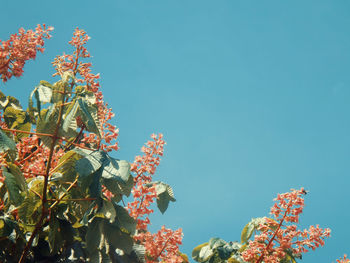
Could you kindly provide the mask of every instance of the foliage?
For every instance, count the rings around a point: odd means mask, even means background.
[[[152,182],[151,178],[160,160],[159,156],[163,154],[164,142],[161,135],[152,135],[153,141],[148,142],[142,149],[146,156],[137,157],[133,164],[110,156],[109,152],[118,150],[118,129],[109,123],[114,114],[103,100],[103,96],[99,88],[99,75],[91,74],[91,64],[81,61],[91,56],[85,47],[89,37],[83,30],[76,29],[70,43],[74,48],[73,54],[56,57],[53,64],[60,79],[54,83],[40,81],[30,95],[27,109],[23,109],[18,100],[0,92],[0,162],[1,166],[0,177],[0,262],[160,262],[187,262],[177,248],[183,238],[181,229],[174,231],[163,227],[155,234],[149,233],[144,223],[149,224],[149,218],[140,219],[152,212],[146,207],[156,199],[162,214],[167,209],[169,201],[175,201],[171,187],[161,182]],[[52,29],[38,26],[35,32],[22,30],[8,41],[2,42],[0,57],[0,75],[5,83],[12,75],[20,77],[25,60],[35,57],[36,50],[42,51],[43,38],[49,38],[49,33]],[[125,206],[123,199],[132,193],[135,201]]]

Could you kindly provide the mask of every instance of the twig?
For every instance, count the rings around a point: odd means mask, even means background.
[[[47,196],[47,189],[50,170],[56,142],[59,138],[58,135],[61,122],[63,114],[63,110],[64,106],[62,104],[59,108],[59,114],[56,127],[53,135],[47,135],[52,138],[52,140],[48,159],[45,173],[43,189],[42,200],[42,208],[41,215],[38,222],[37,223],[34,230],[31,235],[29,240],[24,249],[20,258],[19,263],[24,263],[27,255],[37,234],[42,227],[44,220],[47,216],[49,214],[47,208],[46,210]],[[65,94],[64,93],[62,100],[63,102],[65,98]]]
[[[49,210],[50,210],[58,204],[68,193],[78,180],[78,175],[76,178],[70,185],[66,190],[66,192],[57,200],[50,206]]]
[[[292,203],[290,200],[289,203],[283,216],[278,226],[273,235],[269,241],[264,251],[263,250],[261,255],[256,262],[257,263],[261,263],[265,256],[265,251],[268,251],[269,248],[277,234],[281,227],[288,213],[288,209],[291,207]]]
[[[70,199],[65,199],[65,201],[92,201],[97,199],[95,198],[74,198]],[[61,200],[57,199],[47,199],[47,201],[55,202],[62,201],[62,198]]]
[[[52,137],[53,139],[55,136],[57,140],[58,138],[56,133],[56,137],[54,134],[49,134],[34,132],[25,131],[21,130],[14,129],[4,128],[0,128],[3,130],[8,131],[21,133],[35,135],[43,136]]]

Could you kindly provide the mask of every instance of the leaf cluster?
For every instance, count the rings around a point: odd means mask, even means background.
[[[27,110],[23,110],[17,99],[0,93],[0,108],[3,112],[4,123],[8,128],[0,129],[0,152],[7,162],[1,168],[0,197],[2,208],[0,212],[0,244],[2,248],[0,254],[0,262],[17,262],[42,216],[44,216],[43,222],[31,245],[26,262],[144,262],[144,247],[134,242],[133,236],[136,230],[136,222],[120,203],[124,196],[129,196],[135,180],[130,172],[130,164],[126,161],[113,158],[103,151],[99,150],[97,144],[85,144],[83,148],[77,146],[80,142],[82,131],[100,136],[101,131],[94,94],[83,87],[76,85],[74,75],[70,72],[66,72],[59,81],[53,84],[43,81],[33,90],[30,96]],[[55,154],[60,150],[64,152],[58,159],[57,165],[51,169],[47,175],[38,174],[33,176],[28,176],[23,172],[15,144],[25,137],[32,136],[34,128],[40,138],[40,143],[43,147],[52,148]],[[169,201],[175,200],[168,186],[160,185],[160,203],[163,213]]]
[[[244,261],[241,255],[242,252],[246,250],[249,245],[249,241],[252,237],[258,230],[261,224],[266,224],[265,218],[253,218],[249,223],[245,225],[241,233],[241,242],[227,242],[221,239],[217,238],[212,238],[206,243],[200,245],[193,249],[192,257],[195,261],[203,263],[249,263]],[[301,258],[301,256],[293,254],[293,252],[289,250],[285,250],[286,256],[282,259],[281,263],[297,263],[296,259]]]

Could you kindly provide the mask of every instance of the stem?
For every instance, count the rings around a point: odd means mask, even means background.
[[[67,189],[65,193],[57,200],[50,206],[49,210],[50,210],[56,206],[67,194],[75,184],[78,180],[78,175],[76,178],[70,185]]]
[[[3,130],[14,132],[22,133],[27,134],[43,136],[51,137],[53,138],[55,137],[54,134],[49,134],[33,132],[24,131],[20,130],[5,128],[0,128]],[[95,151],[95,149],[92,149],[88,147],[82,146],[78,144],[73,142],[68,142],[71,144],[77,147],[84,149]],[[69,140],[63,137],[56,136],[56,140],[59,139],[64,140],[62,141],[67,141]],[[63,107],[65,105],[61,105],[63,109]]]
[[[65,89],[63,92],[62,102],[59,106],[59,114],[55,131],[53,135],[35,133],[19,131],[23,133],[34,134],[44,136],[48,136],[52,138],[52,143],[50,149],[49,156],[46,167],[44,180],[42,202],[42,209],[41,216],[39,220],[35,226],[35,228],[31,235],[29,240],[24,249],[20,258],[19,263],[23,263],[26,261],[26,257],[30,249],[35,238],[39,231],[42,227],[44,220],[49,214],[50,209],[56,204],[57,204],[59,200],[54,203],[49,209],[46,208],[47,198],[47,191],[49,179],[50,170],[52,162],[54,151],[55,145],[58,139],[63,139],[58,136],[59,130],[63,116],[63,112],[64,106],[67,101],[65,101],[66,94],[67,94]],[[73,75],[76,76],[78,69],[78,60],[80,56],[81,46],[78,46],[75,55],[76,55],[74,64]],[[67,192],[72,188],[75,182],[68,187]],[[74,80],[71,83],[71,91],[74,85]],[[66,195],[64,195],[60,198],[62,198]]]
[[[23,171],[23,173],[28,174],[32,174],[38,176],[44,176],[47,174],[43,173],[39,173],[26,171]]]
[[[84,146],[81,145],[73,142],[71,142],[71,144],[77,147],[88,150],[95,151],[97,150],[95,149],[94,149]]]
[[[35,194],[41,199],[42,199],[42,196],[34,190],[32,189],[29,190],[31,191]]]
[[[265,249],[265,251],[268,251],[269,248],[277,234],[281,227],[288,213],[288,210],[292,204],[292,203],[290,200],[289,203],[283,216],[274,234],[269,241]],[[264,251],[263,251],[261,255],[256,262],[257,263],[261,263],[265,256]]]
[[[26,157],[20,161],[19,160],[19,164],[23,164],[24,163],[38,152],[39,148],[38,146],[36,150],[35,150],[30,154]]]
[[[159,258],[166,247],[167,244],[171,237],[168,237],[168,238],[164,244],[163,248],[161,250],[157,256],[156,259],[158,259]]]
[[[54,138],[55,137],[54,134],[47,134],[43,133],[31,132],[20,130],[5,128],[1,128],[1,129],[6,131],[17,132],[21,133],[34,135],[45,136]],[[56,134],[56,137],[57,138],[60,138],[58,137],[57,136]]]
[[[67,145],[64,150],[64,151],[69,150],[70,150],[70,148],[73,144],[74,146],[74,143],[78,142],[80,137],[82,136],[85,126],[84,124],[82,128],[81,128],[79,133],[78,134],[71,142],[67,143]]]
[[[74,198],[70,199],[65,199],[65,201],[92,201],[97,199],[95,198]],[[47,199],[47,201],[56,202],[60,201],[63,199],[59,200],[61,199]]]
[[[19,263],[24,263],[26,259],[26,257],[30,249],[35,238],[42,226],[44,220],[47,216],[49,214],[47,208],[46,210],[47,196],[47,189],[50,170],[56,142],[59,138],[58,135],[63,113],[64,104],[59,107],[59,114],[57,123],[54,134],[53,135],[49,135],[52,139],[49,155],[45,172],[42,199],[42,208],[41,215],[30,238],[23,251],[21,257],[19,261]],[[63,102],[65,98],[65,94],[64,93],[62,100]],[[43,135],[46,136],[48,135]]]

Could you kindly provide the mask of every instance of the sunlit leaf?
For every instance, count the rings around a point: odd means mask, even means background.
[[[20,205],[23,199],[23,197],[21,194],[23,186],[21,181],[22,181],[18,174],[13,174],[8,171],[7,170],[5,167],[2,167],[2,174],[4,175],[5,179],[5,181],[4,181],[8,191],[10,199],[10,202],[16,206]]]
[[[214,254],[212,250],[211,250],[208,242],[206,242],[194,248],[192,252],[192,258],[198,262],[204,262],[206,261]]]
[[[12,151],[16,151],[16,143],[11,139],[0,129],[0,152],[4,152],[9,150]]]
[[[263,218],[253,218],[243,229],[241,235],[241,243],[245,243],[248,242],[248,241],[252,235],[255,229],[256,230],[259,225],[264,223],[265,221],[265,219]]]
[[[46,109],[41,111],[41,119],[38,119],[37,126],[37,132],[50,135],[54,135],[57,126],[59,114],[58,113],[58,109],[51,105],[46,111]],[[39,136],[43,142],[46,146],[50,147],[52,143],[52,137],[44,135]]]

